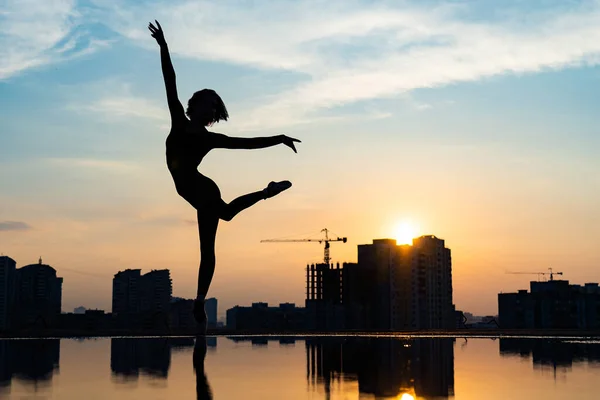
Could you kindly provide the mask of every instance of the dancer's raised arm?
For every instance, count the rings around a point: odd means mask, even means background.
[[[243,138],[239,137],[230,137],[226,135],[218,133],[213,133],[215,139],[214,144],[214,148],[240,149],[258,149],[270,147],[281,144],[284,144],[292,149],[296,154],[297,152],[294,143],[296,142],[300,143],[301,141],[297,139],[289,137],[285,135],[281,135],[266,137]]]
[[[178,98],[176,83],[176,75],[171,60],[167,44],[160,24],[155,20],[157,26],[155,26],[150,22],[148,28],[160,47],[162,71],[166,88],[167,100],[169,109],[171,116],[172,123],[185,118],[184,108]]]

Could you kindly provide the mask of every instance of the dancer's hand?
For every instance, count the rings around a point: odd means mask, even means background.
[[[301,141],[297,139],[289,137],[285,135],[282,135],[282,144],[283,144],[289,147],[296,153],[297,153],[297,151],[294,144],[296,142],[300,143]]]
[[[166,40],[165,40],[163,31],[161,26],[157,20],[155,20],[157,27],[155,26],[150,22],[148,26],[148,28],[151,32],[151,36],[155,39],[160,46],[166,45]]]

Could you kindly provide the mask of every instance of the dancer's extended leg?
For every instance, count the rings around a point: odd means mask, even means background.
[[[219,217],[226,221],[230,221],[241,211],[250,207],[260,201],[274,196],[291,187],[293,185],[288,181],[284,181],[280,182],[271,182],[265,189],[238,197],[229,203],[223,203]]]

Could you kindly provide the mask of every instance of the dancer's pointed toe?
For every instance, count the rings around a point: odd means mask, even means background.
[[[273,181],[268,184],[267,188],[265,188],[265,198],[269,198],[273,197],[282,192],[288,189],[292,186],[291,182],[286,180],[286,181],[275,182]]]

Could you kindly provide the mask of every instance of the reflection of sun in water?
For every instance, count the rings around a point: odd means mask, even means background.
[[[412,395],[408,393],[403,393],[399,399],[400,400],[415,400],[415,399]]]
[[[417,231],[414,226],[414,225],[407,221],[398,224],[395,229],[395,238],[398,244],[412,244],[412,239],[417,237]],[[405,398],[401,400],[406,400]]]

